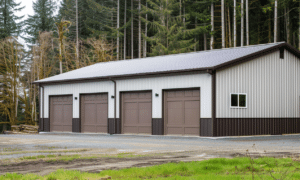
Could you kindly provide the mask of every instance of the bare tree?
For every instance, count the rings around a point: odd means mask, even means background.
[[[64,33],[69,31],[68,30],[68,29],[71,24],[71,22],[70,21],[66,21],[62,19],[60,23],[56,22],[58,36],[59,38],[59,53],[60,69],[60,73],[64,72],[63,71],[62,68],[62,61],[63,57],[62,59],[63,46],[63,42],[65,38]]]
[[[241,46],[245,45],[244,44],[244,2],[245,1],[241,0]]]
[[[147,24],[148,19],[148,15],[146,12],[146,14],[145,17],[146,15],[145,20],[146,18],[145,27],[145,33],[144,44],[143,49],[144,47],[143,57],[145,58],[147,55],[147,43],[146,39],[147,35],[147,30],[148,22]],[[147,0],[146,2],[146,9],[148,7]]]
[[[137,1],[139,2],[138,9],[138,13],[139,21],[138,26],[139,26],[138,30],[139,32],[138,33],[139,37],[138,41],[139,39],[138,48],[138,58],[141,58],[141,44],[142,46],[141,41],[141,0]]]
[[[275,0],[274,16],[274,42],[277,42],[277,0]]]
[[[117,51],[116,49],[117,55],[117,60],[119,60],[119,55],[120,41],[119,33],[120,23],[120,0],[118,0],[117,7]]]
[[[238,46],[237,45],[237,31],[236,16],[236,0],[234,0],[234,47]]]
[[[127,0],[125,0],[124,16],[124,23],[125,27],[124,28],[124,61],[126,58],[126,24],[127,12],[126,14],[127,8]]]
[[[78,69],[79,67],[79,38],[78,23],[78,0],[76,0],[76,65]]]
[[[228,12],[227,10],[228,13],[227,16],[228,14],[228,29],[229,39],[228,37],[229,41],[229,47],[233,46],[232,45],[231,29],[231,25],[230,18],[231,20],[230,15],[229,7],[227,7]]]
[[[225,4],[224,6],[224,0],[221,0],[221,9],[222,23],[222,48],[225,48],[225,15],[224,12],[225,14],[224,8]]]
[[[249,11],[248,4],[248,0],[246,0],[246,34],[247,42],[247,46],[249,46]]]
[[[131,57],[133,60],[134,56],[134,50],[133,52],[134,45],[133,30],[133,0],[131,0]]]
[[[211,6],[211,36],[210,47],[211,51],[213,49],[214,41],[214,34],[213,36],[214,28],[214,5],[212,1]]]

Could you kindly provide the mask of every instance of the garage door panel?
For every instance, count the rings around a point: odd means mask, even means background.
[[[96,118],[97,116],[97,122],[95,123],[101,126],[107,126],[107,121],[103,121],[101,117],[106,117],[107,115],[108,109],[107,104],[97,104],[97,109],[96,114],[97,112]]]
[[[138,127],[139,129],[138,128],[138,133],[143,134],[151,134],[151,126],[149,127],[150,126],[140,127],[142,126]]]
[[[199,131],[200,125],[199,126],[200,114],[200,90],[173,90],[171,91],[165,91],[164,106],[165,131],[165,134],[170,134],[191,135],[199,135]]]
[[[72,112],[72,105],[64,105],[63,108],[63,113],[64,117],[63,120],[63,124],[68,126],[72,126],[72,113],[68,113],[71,112]]]
[[[121,99],[122,107],[121,111],[123,127],[123,133],[132,133],[136,134],[140,133],[145,134],[151,134],[152,110],[152,96],[151,92],[128,92],[120,94],[122,95]]]
[[[50,98],[50,131],[69,132],[73,131],[72,130],[72,111],[73,105],[72,96],[53,96],[51,97]]]
[[[199,128],[186,128],[188,127],[184,128],[184,132],[185,130],[184,134],[187,135],[199,135]]]
[[[106,94],[84,94],[86,95],[81,95],[81,122],[82,132],[99,133],[107,133],[107,128],[108,108],[108,95]]]
[[[184,134],[183,128],[179,127],[169,127],[167,130],[167,134],[170,135]]]

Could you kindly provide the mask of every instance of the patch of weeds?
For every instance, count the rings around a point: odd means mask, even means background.
[[[37,158],[45,158],[47,156],[43,155],[38,155]]]
[[[49,158],[53,158],[57,156],[55,155],[51,154],[46,156]]]
[[[1,151],[8,152],[21,151],[22,151],[22,149],[16,148],[3,148],[3,150]]]
[[[23,160],[36,159],[37,159],[37,156],[26,156],[22,158],[19,159]]]

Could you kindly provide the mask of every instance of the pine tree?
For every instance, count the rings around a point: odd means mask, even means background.
[[[35,44],[40,32],[49,31],[54,30],[55,27],[54,22],[55,22],[54,18],[54,14],[56,7],[56,3],[52,0],[38,0],[35,2],[33,2],[33,5],[34,15],[29,15],[28,19],[26,21],[27,26],[26,28],[26,32],[30,37],[25,39],[27,40],[26,41],[30,43]]]
[[[194,42],[194,38],[195,34],[200,33],[200,26],[196,29],[186,29],[182,21],[179,13],[174,15],[176,8],[178,8],[176,0],[151,0],[153,1],[148,0],[148,7],[143,6],[144,12],[151,14],[153,18],[152,21],[146,21],[151,25],[154,35],[146,38],[151,46],[152,52],[148,54],[152,56],[172,54],[187,52],[193,51],[195,43]],[[143,21],[146,20],[142,17]],[[186,23],[187,27],[188,25],[187,21]]]
[[[21,11],[24,7],[20,7],[21,1],[20,3],[16,3],[15,0],[0,0],[0,39],[3,39],[10,36],[18,36],[22,30],[22,27],[24,23],[22,20],[24,16],[16,16],[15,14],[17,11]]]

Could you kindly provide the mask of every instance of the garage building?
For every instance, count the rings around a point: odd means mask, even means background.
[[[300,52],[289,44],[282,42],[267,44],[205,51],[128,60],[105,62],[99,63],[34,82],[40,86],[40,131],[124,134],[173,135],[204,136],[231,136],[300,133]]]

